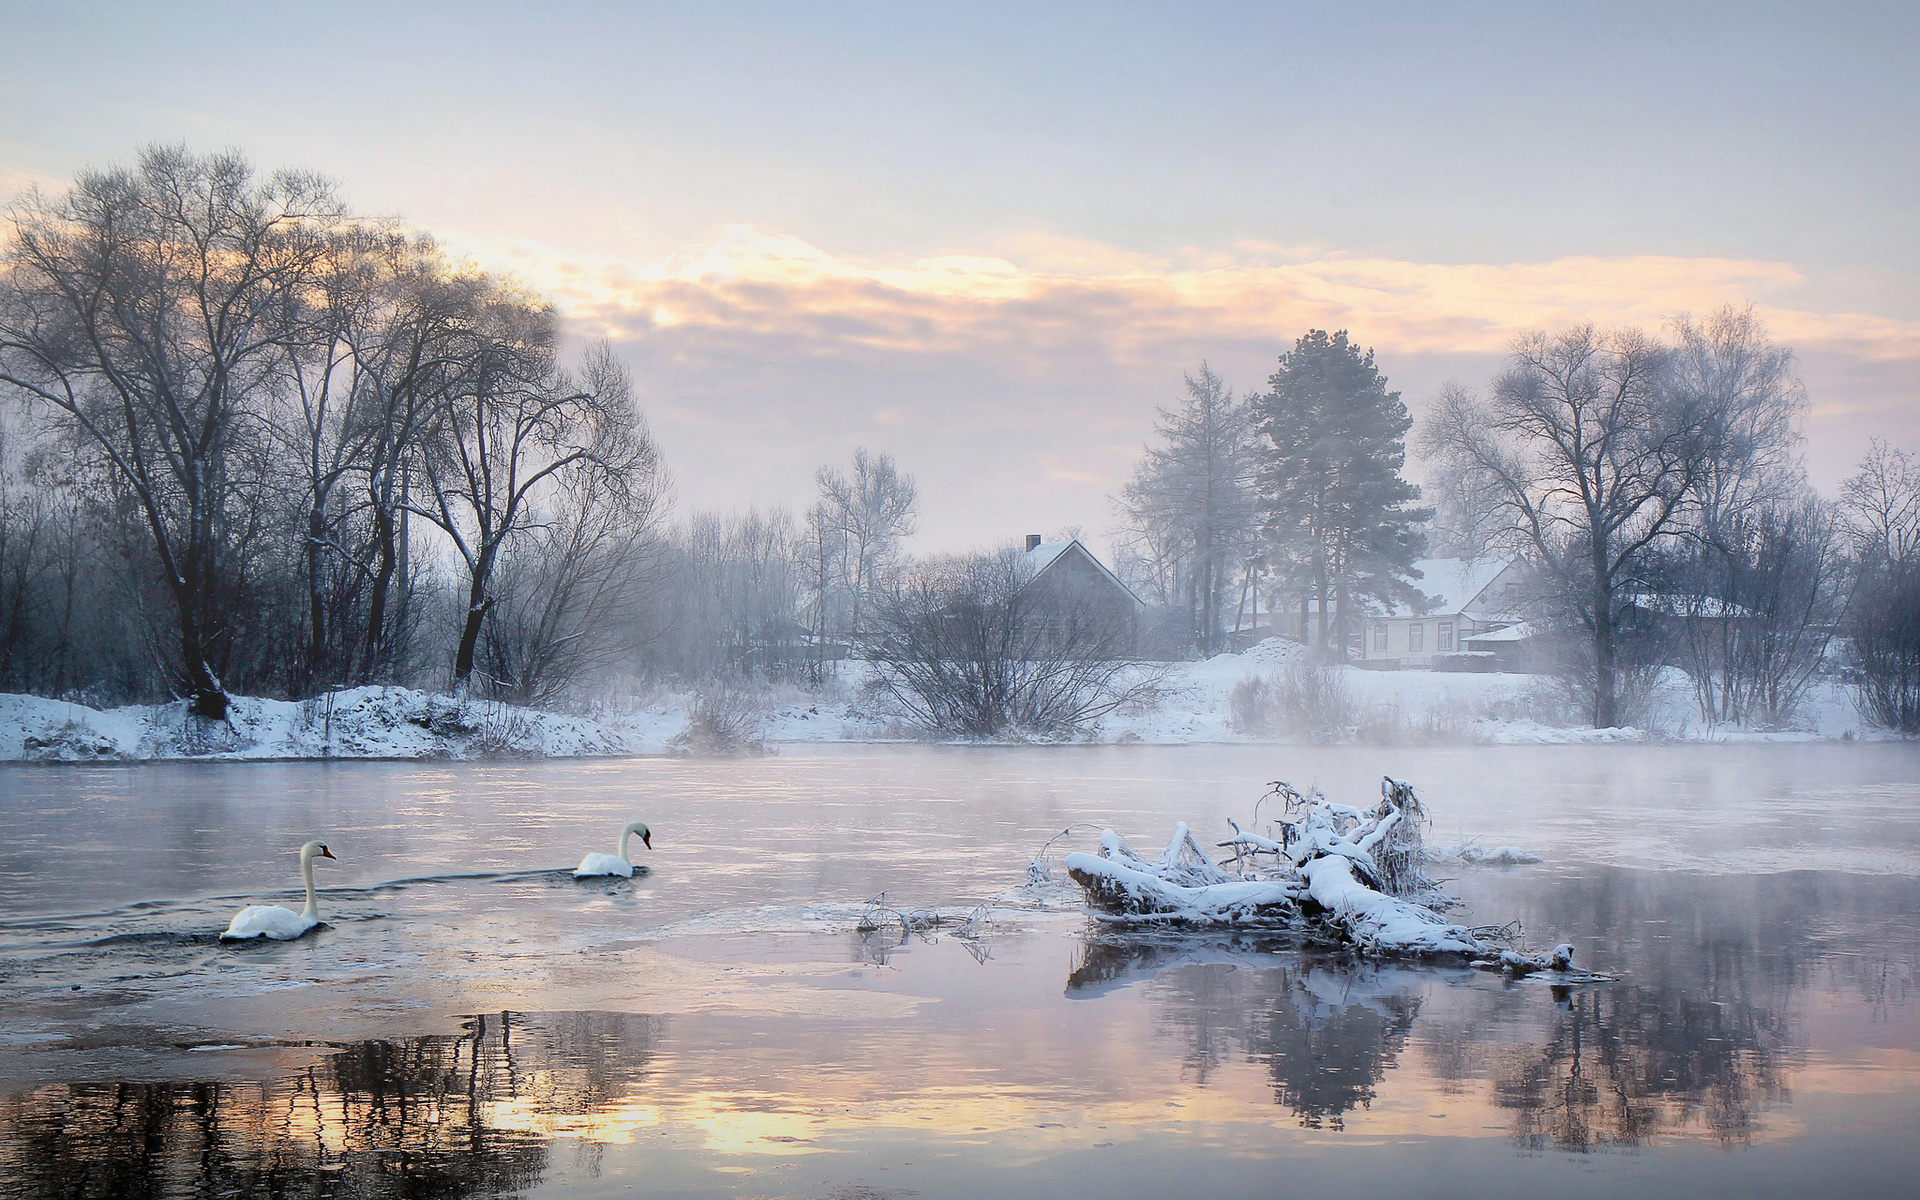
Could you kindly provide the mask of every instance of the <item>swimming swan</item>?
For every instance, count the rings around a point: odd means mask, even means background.
[[[220,935],[220,940],[239,940],[263,937],[281,941],[296,939],[313,930],[319,923],[312,861],[318,856],[338,861],[323,842],[310,841],[303,846],[299,855],[306,891],[306,905],[304,911],[296,913],[284,907],[268,905],[248,906],[235,915],[226,931]]]
[[[587,853],[573,873],[575,878],[603,876],[632,877],[635,868],[627,857],[627,844],[629,836],[636,833],[640,835],[647,848],[651,849],[650,832],[645,823],[636,821],[629,824],[622,830],[618,841],[616,854]]]

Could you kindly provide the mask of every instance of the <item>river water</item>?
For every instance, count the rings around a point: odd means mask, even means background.
[[[0,1196],[1176,1196],[1913,1195],[1920,1172],[1920,754],[1915,745],[1395,749],[1266,747],[804,748],[761,759],[429,764],[367,762],[0,768]],[[1227,938],[1128,939],[1091,929],[1069,888],[1021,889],[1029,859],[1052,834],[1077,827],[1052,853],[1094,846],[1099,825],[1154,847],[1184,818],[1210,842],[1278,777],[1370,803],[1383,771],[1414,782],[1433,816],[1432,841],[1521,846],[1545,859],[1538,866],[1446,868],[1470,923],[1522,922],[1531,945],[1574,942],[1580,962],[1619,981],[1562,991],[1448,966],[1378,965]],[[223,948],[213,937],[246,902],[299,904],[296,848],[318,836],[342,859],[319,864],[324,929],[296,943]],[[568,868],[637,817],[655,833],[633,881],[574,881]],[[980,916],[972,927],[860,929],[865,901],[884,892],[889,908]]]

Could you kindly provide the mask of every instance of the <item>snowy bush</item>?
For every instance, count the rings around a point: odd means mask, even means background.
[[[1347,740],[1361,723],[1361,708],[1347,684],[1342,668],[1296,662],[1271,675],[1249,675],[1232,689],[1230,704],[1235,729],[1246,734],[1295,737],[1319,743]]]
[[[668,742],[669,748],[682,753],[709,756],[765,753],[762,719],[756,706],[735,692],[723,687],[703,692],[695,697],[688,710],[688,726]]]

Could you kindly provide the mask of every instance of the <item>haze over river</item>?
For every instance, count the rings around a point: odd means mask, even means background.
[[[816,747],[759,759],[428,763],[182,763],[132,767],[0,768],[0,1196],[1278,1196],[1914,1195],[1920,1156],[1920,745],[1722,747]],[[1067,825],[1092,824],[1056,849],[1093,848],[1100,825],[1156,849],[1183,818],[1212,843],[1279,777],[1371,804],[1382,772],[1414,782],[1433,817],[1432,842],[1520,846],[1545,858],[1534,867],[1443,867],[1470,923],[1523,922],[1529,945],[1574,942],[1580,964],[1620,979],[1567,991],[1448,966],[1378,965],[1218,937],[1146,940],[1092,930],[1072,889],[1020,890],[1030,856]],[[296,852],[314,837],[342,859],[319,864],[323,930],[296,943],[226,947],[213,939],[243,903],[299,904]],[[906,908],[990,909],[979,937],[856,928],[867,898]],[[569,868],[637,817],[653,828],[645,876],[575,882]]]

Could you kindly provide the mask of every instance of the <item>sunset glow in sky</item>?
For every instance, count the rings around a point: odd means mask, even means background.
[[[1754,304],[1777,340],[1796,349],[1813,403],[1806,454],[1815,483],[1830,489],[1877,435],[1920,451],[1920,73],[1911,68],[1920,22],[1912,5],[910,5],[49,5],[0,0],[11,65],[0,79],[0,192],[62,185],[77,169],[126,161],[151,140],[243,149],[262,167],[305,166],[331,175],[360,210],[395,215],[558,299],[580,335],[615,339],[676,479],[680,510],[808,503],[813,469],[862,445],[891,452],[922,481],[921,549],[960,549],[1076,526],[1099,539],[1153,417],[1203,357],[1239,389],[1262,386],[1277,354],[1310,326],[1352,329],[1416,411],[1448,379],[1483,383],[1518,330],[1582,322],[1646,324],[1730,302]]]

